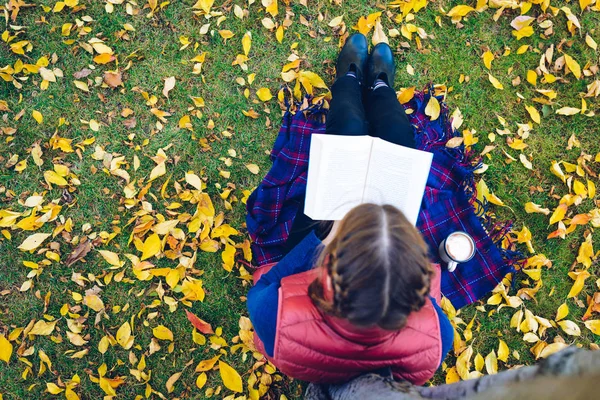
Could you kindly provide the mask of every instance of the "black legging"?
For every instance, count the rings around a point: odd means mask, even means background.
[[[357,136],[368,135],[380,138],[389,142],[411,148],[415,148],[414,131],[403,108],[398,101],[394,90],[389,87],[380,87],[375,90],[367,90],[363,98],[362,88],[356,78],[349,76],[342,76],[336,80],[331,89],[332,97],[326,123],[326,134],[349,135]],[[317,228],[317,235],[322,239],[328,234],[331,227],[331,222],[320,224],[299,211],[295,219],[286,244],[288,251],[295,247],[311,230]],[[305,207],[302,203],[300,210]]]

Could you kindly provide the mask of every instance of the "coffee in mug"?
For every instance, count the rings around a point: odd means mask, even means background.
[[[457,231],[450,234],[439,246],[439,254],[442,260],[448,264],[448,271],[453,272],[459,263],[467,262],[475,255],[475,243],[472,237],[464,231]]]

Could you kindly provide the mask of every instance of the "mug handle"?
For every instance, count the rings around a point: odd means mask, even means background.
[[[456,261],[450,261],[448,262],[448,266],[447,268],[449,272],[454,272],[458,264]]]

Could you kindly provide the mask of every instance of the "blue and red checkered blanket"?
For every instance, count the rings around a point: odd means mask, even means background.
[[[417,148],[433,153],[433,160],[418,220],[417,227],[430,247],[434,262],[440,262],[437,250],[440,242],[453,231],[461,230],[469,233],[476,242],[476,255],[468,262],[459,265],[453,273],[444,271],[442,275],[442,293],[457,309],[480,299],[493,289],[513,267],[518,260],[518,256],[505,251],[499,246],[501,237],[508,231],[510,224],[490,224],[483,213],[477,214],[475,183],[473,173],[479,162],[463,145],[453,148],[446,147],[447,140],[460,135],[452,127],[447,106],[440,100],[441,112],[438,119],[431,121],[424,111],[433,89],[417,92],[412,100],[404,105],[414,129]],[[255,262],[258,266],[277,261],[285,255],[287,239],[295,217],[300,210],[305,194],[311,133],[325,133],[325,121],[327,110],[318,104],[293,112],[288,110],[283,117],[282,125],[270,156],[274,164],[260,184],[247,200],[247,228],[253,242],[252,247]]]

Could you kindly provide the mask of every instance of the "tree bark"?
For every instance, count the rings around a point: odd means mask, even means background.
[[[422,400],[426,399],[445,400],[496,400],[525,399],[531,400],[544,399],[589,399],[599,397],[596,385],[600,378],[600,352],[585,350],[574,347],[569,347],[551,356],[535,365],[501,372],[497,374],[447,385],[428,387],[415,386],[407,382],[397,382],[388,377],[375,374],[365,374],[341,385],[325,385],[309,384],[304,399],[313,400],[348,400],[352,399],[405,400]]]

